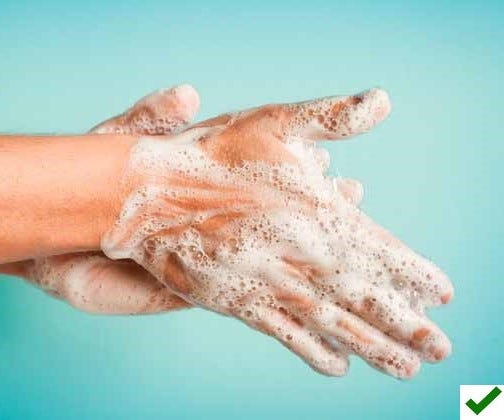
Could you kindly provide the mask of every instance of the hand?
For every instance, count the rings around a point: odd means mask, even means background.
[[[124,183],[132,191],[116,224],[102,239],[102,248],[110,258],[132,258],[185,300],[220,313],[236,317],[256,329],[273,336],[321,373],[338,376],[347,373],[348,353],[355,353],[380,370],[400,378],[412,377],[418,370],[422,360],[433,362],[445,358],[451,351],[450,341],[424,314],[424,308],[449,302],[454,291],[447,277],[431,263],[413,252],[347,201],[324,172],[327,167],[327,155],[312,142],[317,139],[341,139],[366,131],[388,115],[390,108],[387,93],[376,89],[355,96],[326,98],[297,104],[269,105],[238,113],[223,115],[190,128],[168,141],[145,137],[134,147]]]
[[[75,307],[88,312],[112,314],[138,314],[167,311],[192,306],[171,292],[148,272],[132,261],[112,261],[99,252],[69,254],[18,262],[10,264],[0,265],[0,271],[21,276],[50,294],[65,300]],[[150,135],[171,133],[184,127],[194,117],[199,107],[199,98],[197,93],[191,86],[184,85],[169,89],[162,89],[142,98],[124,113],[100,124],[92,129],[91,133],[110,133]]]
[[[170,311],[192,306],[169,290],[149,273],[133,261],[112,261],[99,252],[88,252],[61,255],[0,265],[0,272],[20,276],[54,296],[66,301],[75,307],[87,312],[105,314],[141,314]],[[90,132],[103,134],[108,133],[154,135],[165,135],[182,129],[195,115],[199,106],[199,98],[197,92],[190,86],[184,85],[169,89],[159,90],[141,99],[125,112],[94,127]],[[347,198],[358,204],[362,197],[362,188],[357,181],[340,179],[338,185]]]

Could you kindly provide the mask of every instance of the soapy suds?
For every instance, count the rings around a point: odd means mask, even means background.
[[[189,304],[174,294],[142,268],[132,261],[111,261],[103,255],[98,253],[79,253],[38,259],[29,262],[26,275],[28,280],[36,285],[49,294],[59,299],[63,299],[74,307],[90,313],[109,314],[143,314],[170,311],[188,307]]]
[[[109,133],[124,134],[164,135],[169,133],[173,133],[180,129],[193,118],[199,106],[199,96],[193,87],[188,85],[181,85],[170,89],[162,89],[145,96],[135,103],[132,107],[122,114],[94,127],[91,132],[99,134],[105,134]]]
[[[26,279],[51,295],[64,300],[77,308],[88,312],[104,314],[143,314],[170,311],[191,306],[187,302],[172,293],[145,270],[132,261],[113,261],[107,258],[100,252],[88,252],[42,258],[24,262],[23,273]],[[199,97],[195,89],[188,85],[182,85],[169,89],[161,89],[150,94],[136,102],[132,107],[122,114],[100,124],[89,132],[98,134],[113,133],[143,135],[152,134],[167,135],[180,130],[193,118],[199,108]]]
[[[297,159],[297,164],[245,161],[238,165],[223,165],[208,156],[197,143],[218,131],[219,127],[198,127],[184,132],[176,142],[165,142],[150,138],[141,139],[133,151],[128,172],[142,177],[141,186],[131,194],[116,225],[102,240],[102,248],[109,258],[131,258],[143,266],[184,299],[217,312],[238,317],[251,326],[275,337],[302,357],[316,369],[326,374],[343,375],[347,369],[347,354],[355,353],[377,368],[397,377],[411,377],[418,371],[421,360],[434,361],[442,359],[450,353],[450,343],[443,333],[424,315],[424,308],[446,302],[452,294],[452,287],[447,278],[429,262],[413,253],[370,220],[356,207],[347,201],[324,174],[329,158],[302,135],[308,132],[326,133],[338,129],[342,137],[350,134],[358,124],[369,124],[369,118],[359,118],[359,112],[340,113],[338,119],[330,118],[329,101],[321,100],[318,105],[299,114],[296,126],[304,128],[285,140],[285,149]]]

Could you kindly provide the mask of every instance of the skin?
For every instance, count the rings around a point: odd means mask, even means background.
[[[60,255],[16,262],[0,265],[0,272],[21,277],[50,294],[66,301],[76,308],[90,313],[105,314],[143,314],[165,312],[193,306],[174,294],[147,271],[133,261],[129,260],[116,261],[108,259],[101,251]],[[154,92],[138,101],[128,110],[95,126],[89,133],[143,135],[167,135],[184,128],[199,110],[199,98],[197,93],[191,86],[183,85],[168,89],[162,89]],[[357,206],[362,199],[362,185],[357,181],[349,179],[337,179],[338,187],[346,198]]]
[[[101,246],[110,258],[132,258],[183,300],[234,317],[267,334],[272,335],[321,373],[338,376],[347,373],[347,354],[353,352],[384,372],[404,379],[417,373],[421,360],[438,361],[450,354],[450,343],[441,331],[424,316],[424,308],[450,301],[453,291],[448,279],[437,269],[369,219],[334,186],[328,187],[321,163],[313,173],[306,170],[313,153],[294,148],[287,139],[294,134],[308,140],[345,138],[369,129],[388,115],[391,106],[385,93],[375,90],[351,97],[334,97],[301,104],[270,105],[209,120],[167,139],[140,140],[134,135],[81,136],[76,138],[0,138],[4,154],[2,193],[7,197],[5,208],[0,208],[0,248],[6,250],[3,262],[75,252],[96,252]],[[150,166],[130,163],[146,143],[159,145]],[[177,171],[177,166],[190,167],[184,156],[200,156],[215,169],[203,167],[201,173]],[[256,229],[261,221],[273,221],[273,231]],[[44,162],[39,171],[21,171],[23,164],[35,165]],[[251,258],[243,249],[258,249],[263,260]],[[135,197],[141,210],[125,212]],[[31,210],[12,217],[12,208]],[[410,301],[412,294],[421,302],[417,306]],[[262,172],[259,185],[253,174]],[[150,195],[154,200],[142,200],[143,194]],[[66,173],[64,181],[54,174]],[[296,181],[294,188],[289,182],[291,175]],[[187,240],[195,230],[198,238]],[[256,248],[245,247],[251,241]]]
[[[140,314],[169,311],[192,306],[172,293],[145,270],[132,261],[111,261],[100,252],[90,252],[55,256],[0,265],[0,272],[22,277],[52,295],[65,300],[73,306],[87,312],[106,314]],[[137,134],[141,135],[156,134],[166,135],[184,127],[197,112],[199,105],[199,99],[196,92],[184,85],[173,88],[159,90],[141,99],[125,112],[94,127],[90,132],[97,133]],[[73,273],[78,273],[77,279]]]
[[[389,98],[383,91],[372,90],[356,96],[325,98],[298,104],[270,105],[223,116],[193,126],[169,143],[154,139],[143,139],[132,151],[132,159],[122,181],[132,190],[115,225],[102,239],[102,248],[110,258],[133,258],[179,296],[196,305],[242,320],[250,326],[277,339],[321,373],[337,376],[344,375],[348,366],[347,353],[355,353],[383,372],[401,378],[411,377],[419,371],[421,361],[436,362],[450,355],[451,345],[445,334],[424,315],[425,308],[448,302],[454,293],[451,283],[437,267],[412,251],[348,202],[324,175],[323,155],[313,142],[319,139],[337,140],[368,130],[387,116],[390,110]]]

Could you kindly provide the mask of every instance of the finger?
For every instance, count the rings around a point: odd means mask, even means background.
[[[351,312],[388,335],[418,351],[424,360],[431,362],[437,362],[447,357],[451,352],[451,343],[444,333],[433,323],[424,316],[411,308],[409,302],[401,295],[386,287],[376,287],[354,276],[346,276],[334,279],[334,285],[338,291],[334,295],[334,302]]]
[[[416,253],[404,245],[401,253],[390,257],[392,269],[394,273],[393,281],[394,287],[400,290],[403,288],[408,289],[411,299],[424,300],[424,305],[428,307],[443,305],[449,303],[452,299],[454,295],[454,288],[449,278],[434,264],[430,261]]]
[[[394,376],[403,377],[408,377],[414,374],[418,360],[416,351],[420,351],[428,361],[437,361],[447,356],[451,348],[450,342],[439,329],[427,320],[421,320],[408,307],[409,313],[403,308],[391,311],[388,307],[378,311],[381,302],[385,302],[386,297],[374,289],[370,292],[373,297],[369,299],[376,306],[370,309],[368,299],[361,299],[358,294],[362,294],[362,288],[353,287],[352,279],[347,279],[343,282],[344,286],[334,284],[338,294],[334,300],[339,306],[335,306],[337,312],[342,313],[342,321],[331,321],[328,325],[320,322],[322,312],[316,304],[317,299],[307,287],[307,283],[303,284],[295,281],[302,278],[311,282],[312,273],[306,269],[306,264],[293,264],[291,260],[287,265],[292,267],[289,273],[291,281],[282,283],[282,287],[277,287],[275,297],[280,309],[289,311],[288,313],[305,320],[319,320],[319,328],[322,324],[321,333],[334,338],[352,351],[356,353],[378,368]],[[354,341],[340,334],[329,334],[335,332],[334,324],[345,332],[345,327],[352,321],[344,318],[354,317],[358,325],[346,329],[354,334]],[[393,333],[403,344],[397,343],[384,333]],[[375,344],[365,338],[366,334],[371,337],[375,336]],[[364,332],[358,332],[359,325],[366,329]],[[406,363],[402,367],[398,361]],[[383,332],[375,330],[374,326]],[[346,308],[346,312],[339,307]],[[408,350],[405,345],[412,348]],[[396,317],[396,321],[390,319]],[[369,325],[362,321],[367,321]]]
[[[28,277],[47,292],[68,302],[73,306],[87,312],[105,314],[144,314],[161,312],[184,308],[190,305],[172,293],[147,272],[132,261],[111,261],[102,255],[98,254],[75,254],[45,258],[35,262]]]
[[[324,139],[335,140],[350,137],[368,131],[387,117],[391,110],[391,106],[388,94],[384,91],[376,88],[351,96],[338,96],[322,98],[291,105],[284,105],[290,116],[287,127],[287,134],[302,136],[314,140]]]
[[[449,278],[435,265],[425,258],[419,255],[397,239],[394,238],[393,245],[388,247],[388,252],[383,253],[383,268],[390,274],[393,287],[404,294],[415,304],[420,303],[428,307],[443,305],[451,301],[453,297],[454,291],[453,286]],[[381,239],[389,240],[390,234],[382,228],[379,228],[377,232]],[[391,244],[393,242],[385,242]]]
[[[191,86],[186,84],[167,89],[162,89],[152,93],[141,99],[125,112],[102,123],[92,129],[91,132],[98,133],[111,133],[134,134],[157,135],[169,134],[182,128],[192,120],[198,111],[200,102],[198,92]]]
[[[245,148],[248,144],[250,139],[259,140],[255,133],[262,133],[261,140],[268,134],[272,134],[274,138],[284,140],[289,136],[298,136],[313,140],[335,140],[350,137],[368,131],[387,117],[391,109],[391,105],[388,95],[385,91],[376,88],[351,96],[337,96],[321,98],[293,104],[270,104],[239,112],[230,113],[198,123],[195,127],[232,127],[233,133],[232,138]],[[238,138],[233,134],[241,133]]]
[[[342,376],[346,375],[348,368],[348,360],[346,356],[338,350],[332,347],[320,336],[309,331],[301,325],[291,319],[284,313],[275,309],[266,308],[262,308],[255,311],[256,315],[256,319],[246,321],[249,325],[258,330],[274,337],[289,349],[300,357],[315,370],[320,373],[330,376]]]
[[[372,366],[392,376],[400,378],[410,378],[418,372],[421,362],[416,352],[393,340],[382,333],[356,316],[335,305],[325,303],[313,311],[311,327],[321,334],[331,336],[349,350],[360,356]]]
[[[321,172],[325,174],[328,170],[330,165],[330,155],[328,151],[324,148],[318,147],[309,147],[307,150],[313,154],[314,160],[315,162],[318,166],[320,168]]]
[[[347,201],[355,206],[359,206],[362,202],[364,191],[362,184],[358,181],[353,179],[345,178],[336,178],[334,181],[336,187]]]
[[[400,291],[411,300],[413,304],[421,304],[428,307],[437,306],[448,303],[453,297],[454,289],[450,280],[436,265],[413,251],[401,241],[392,235],[386,230],[362,214],[363,226],[367,226],[368,234],[365,239],[369,248],[374,250],[374,255],[379,258],[384,271],[390,274],[392,284],[396,290]]]

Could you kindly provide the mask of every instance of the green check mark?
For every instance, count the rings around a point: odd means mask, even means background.
[[[473,399],[469,399],[466,403],[467,406],[477,415],[479,415],[487,406],[491,404],[502,391],[496,386],[478,403],[475,403]]]

